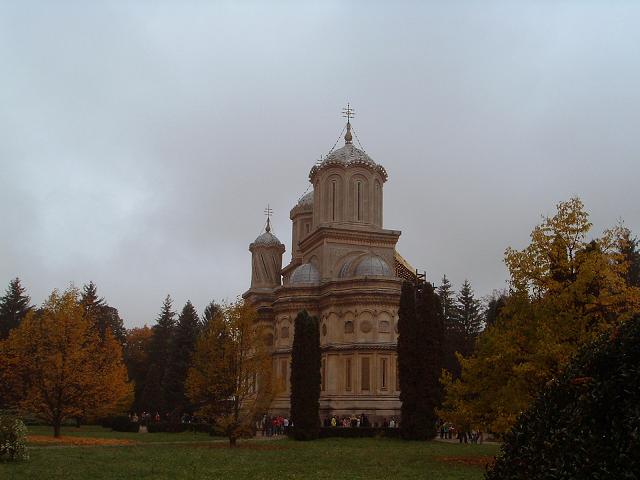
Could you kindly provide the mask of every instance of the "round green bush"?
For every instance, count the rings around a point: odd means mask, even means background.
[[[23,422],[19,419],[11,416],[3,416],[0,416],[0,461],[15,461],[28,460],[28,453],[26,445],[26,435],[27,429]]]
[[[487,480],[588,479],[636,479],[640,474],[640,316],[636,316],[612,332],[582,349],[558,380],[551,382],[528,410],[521,415],[512,430],[506,435],[501,453],[493,467],[489,469],[486,476]]]

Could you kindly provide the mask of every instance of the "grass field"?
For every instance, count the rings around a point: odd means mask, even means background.
[[[496,445],[463,445],[434,442],[406,442],[388,439],[330,439],[304,443],[286,439],[270,440],[252,440],[240,443],[238,448],[230,450],[225,439],[213,439],[205,434],[184,433],[178,434],[138,434],[113,432],[99,427],[87,426],[80,429],[66,428],[61,433],[65,437],[116,439],[135,442],[129,445],[111,446],[78,446],[34,443],[30,451],[30,460],[22,463],[0,463],[0,479],[212,479],[409,479],[482,479],[484,471],[484,463],[498,451]],[[50,429],[30,427],[30,435],[51,435]]]

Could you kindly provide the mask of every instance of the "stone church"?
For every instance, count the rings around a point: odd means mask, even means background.
[[[258,310],[259,321],[268,327],[268,343],[272,348],[274,372],[286,388],[273,401],[270,413],[289,416],[289,369],[295,317],[303,308],[320,319],[321,377],[320,417],[366,413],[373,422],[400,416],[400,408],[396,353],[398,309],[402,280],[415,278],[414,270],[395,250],[401,231],[385,229],[383,225],[383,187],[388,178],[385,168],[352,143],[352,130],[348,108],[345,145],[331,152],[310,170],[309,180],[314,190],[303,196],[290,211],[292,226],[292,260],[283,268],[281,259],[286,248],[271,231],[269,219],[265,230],[249,247],[252,257],[251,288],[242,296]]]

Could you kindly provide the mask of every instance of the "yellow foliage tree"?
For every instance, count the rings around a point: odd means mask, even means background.
[[[446,393],[440,416],[464,428],[483,428],[499,433],[507,431],[544,385],[558,374],[581,346],[602,332],[611,329],[619,322],[624,321],[640,308],[640,291],[626,282],[627,264],[621,252],[629,237],[621,226],[605,231],[601,238],[590,241],[586,238],[591,226],[583,204],[577,197],[557,205],[557,213],[552,217],[544,218],[542,223],[533,230],[530,244],[523,250],[507,249],[504,259],[511,276],[511,293],[496,323],[485,331],[478,340],[475,353],[468,358],[458,357],[462,372],[459,380],[453,381],[450,374],[444,372],[442,378]]]
[[[10,403],[22,411],[38,416],[53,426],[54,436],[59,437],[61,424],[65,419],[86,414],[103,415],[122,408],[131,398],[132,389],[127,380],[127,372],[122,360],[122,348],[109,332],[102,341],[85,315],[79,300],[79,292],[73,287],[61,294],[54,290],[40,310],[28,314],[18,327],[11,331],[10,336],[0,344],[0,379],[10,393]]]
[[[215,316],[208,324],[206,329],[198,340],[186,382],[187,395],[200,413],[215,421],[228,437],[231,446],[235,446],[237,439],[253,435],[257,417],[267,409],[273,396],[271,368],[272,360],[266,345],[264,327],[257,323],[257,312],[241,300],[222,308],[220,314]]]

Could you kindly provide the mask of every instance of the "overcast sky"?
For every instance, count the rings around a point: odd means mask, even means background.
[[[176,311],[190,298],[200,312],[209,300],[232,299],[247,289],[250,281],[249,243],[262,231],[266,203],[274,209],[274,233],[287,245],[286,264],[291,248],[289,210],[308,187],[308,173],[315,161],[332,147],[344,124],[339,112],[348,100],[356,110],[353,126],[367,152],[386,168],[384,223],[387,228],[403,230],[398,249],[407,260],[437,282],[445,272],[457,287],[468,277],[480,297],[506,285],[507,273],[502,260],[505,247],[523,248],[542,214],[552,214],[556,203],[578,194],[591,213],[595,236],[621,218],[636,233],[640,233],[640,206],[637,184],[640,173],[640,2],[415,2],[114,2],[1,0],[0,5],[0,290],[19,275],[35,303],[40,304],[52,289],[94,281],[109,303],[118,308],[128,327],[154,323],[165,294],[173,295]]]

